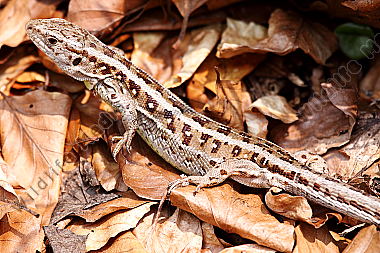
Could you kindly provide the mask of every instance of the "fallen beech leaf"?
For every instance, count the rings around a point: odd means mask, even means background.
[[[343,252],[346,253],[353,253],[360,252],[373,253],[380,252],[380,233],[376,228],[374,225],[372,225],[365,228],[361,229],[357,235],[354,238],[351,243],[347,246]]]
[[[58,14],[56,8],[62,0],[39,1],[37,0],[10,0],[4,8],[0,12],[0,49],[3,45],[7,45],[13,47],[17,46],[26,39],[25,26],[27,22],[31,19],[38,18],[49,18],[54,16]]]
[[[217,96],[213,99],[208,102],[204,107],[205,114],[219,122],[223,123],[237,129],[242,130],[244,129],[243,113],[242,96],[243,89],[242,85],[240,81],[236,82],[227,80],[222,80],[218,79],[217,82],[218,83],[217,88],[218,86]]]
[[[245,111],[243,114],[247,125],[247,132],[255,136],[261,137],[262,138],[266,138],[267,132],[268,132],[267,128],[268,124],[268,120],[266,118],[262,113],[258,112],[249,111]]]
[[[149,211],[151,207],[154,203],[146,203],[137,207],[127,211],[119,211],[112,214],[108,216],[101,220],[94,223],[90,223],[78,222],[70,225],[66,228],[78,235],[87,235],[86,244],[86,251],[99,249],[105,245],[110,238],[114,237],[120,233],[128,230],[136,226],[139,220]]]
[[[317,63],[324,64],[325,62],[337,48],[337,40],[335,34],[320,24],[306,21],[296,13],[289,11],[284,11],[280,9],[276,9],[271,15],[269,22],[268,37],[264,38],[265,36],[259,41],[255,40],[248,44],[246,40],[241,45],[238,40],[231,48],[230,46],[231,42],[218,46],[218,57],[226,58],[249,52],[256,53],[275,53],[281,55],[285,55],[299,48],[312,57]],[[240,38],[236,33],[234,38]]]
[[[120,191],[124,191],[128,189],[127,188],[123,181],[122,176],[121,170],[119,169],[119,165],[116,163],[108,149],[106,151],[105,145],[101,145],[100,143],[96,143],[93,147],[92,164],[94,168],[97,178],[102,186],[106,191],[110,191],[116,189]]]
[[[145,248],[154,249],[160,249],[161,252],[192,252],[199,251],[202,247],[202,233],[200,221],[190,213],[177,208],[173,215],[163,222],[157,224],[155,231],[152,232],[150,226],[146,230],[142,228],[135,228],[134,233],[139,240],[145,242]],[[154,252],[158,251],[152,250]]]
[[[219,252],[222,253],[233,253],[237,252],[252,253],[274,253],[278,252],[278,251],[265,247],[255,244],[243,244],[245,245],[241,245],[227,248]]]
[[[368,168],[380,158],[380,152],[379,148],[380,144],[380,127],[379,114],[376,118],[375,114],[369,113],[363,114],[359,116],[358,121],[350,141],[349,143],[339,149],[330,150],[324,157],[327,162],[330,172],[334,174],[337,174],[347,179],[350,179],[359,174],[366,174],[365,171]]]
[[[10,202],[8,201],[14,202],[12,201],[19,202],[18,196],[17,195],[11,184],[8,181],[5,171],[9,171],[8,163],[7,165],[5,161],[4,161],[2,157],[0,157],[0,188],[1,186],[0,195],[0,200]],[[1,218],[3,216],[2,214]]]
[[[243,237],[254,241],[261,245],[281,251],[290,252],[293,246],[293,234],[294,230],[293,226],[281,223],[271,215],[262,202],[259,196],[252,194],[241,194],[237,192],[231,187],[231,183],[227,183],[222,185],[210,188],[204,188],[194,196],[195,187],[191,186],[175,189],[170,196],[170,200],[172,204],[182,209],[192,213],[202,220],[215,226],[217,226],[229,233],[235,233]]]
[[[148,252],[144,247],[141,242],[137,239],[133,233],[129,231],[119,234],[112,242],[112,243],[106,245],[100,249],[99,250],[91,251],[91,253],[112,253],[129,252],[148,253]]]
[[[310,221],[312,214],[312,210],[306,198],[299,196],[293,196],[285,193],[281,194],[273,194],[273,189],[271,188],[265,196],[265,201],[267,205],[271,210],[288,218],[296,220],[306,221]]]
[[[124,182],[140,197],[151,199],[160,200],[166,190],[169,183],[179,178],[179,171],[177,170],[167,163],[150,148],[141,138],[136,136],[133,141],[131,151],[128,160],[119,153],[117,160],[121,170]]]
[[[184,41],[187,41],[187,49],[182,59],[182,68],[173,76],[167,81],[163,84],[168,88],[173,88],[178,86],[190,78],[197,69],[206,58],[209,54],[217,42],[219,38],[221,31],[221,25],[217,24],[197,29],[192,31],[189,35],[184,38]],[[183,43],[181,43],[181,47],[183,47]]]
[[[11,87],[10,87],[14,82],[17,76],[18,76],[22,73],[29,67],[36,62],[37,62],[38,58],[34,55],[29,54],[28,48],[24,47],[19,47],[14,50],[14,52],[11,57],[4,63],[0,65],[0,90],[8,94]]]
[[[74,213],[74,215],[84,218],[88,222],[92,222],[96,221],[105,216],[111,213],[121,210],[133,209],[146,203],[149,203],[150,201],[140,199],[131,191],[129,191],[124,193],[120,193],[122,196],[119,198],[104,202],[91,208],[86,208]]]
[[[212,252],[219,252],[225,248],[217,236],[216,237],[214,226],[213,226],[210,224],[205,222],[201,222],[202,234],[203,239],[202,246],[203,248],[208,249]]]
[[[267,96],[261,97],[260,98],[253,102],[252,106],[251,104],[251,109],[254,108],[258,109],[262,114],[269,116],[273,118],[278,119],[284,122],[285,123],[291,123],[297,120],[298,120],[298,118],[295,110],[292,108],[290,106],[284,97],[275,95],[271,95]]]
[[[17,195],[23,200],[27,207],[38,212],[42,215],[42,224],[45,225],[49,223],[51,214],[57,202],[60,188],[60,177],[68,115],[70,110],[71,100],[68,96],[60,93],[41,91],[38,90],[19,97],[4,97],[0,106],[1,138],[2,154],[9,170],[5,171],[9,182],[16,190]]]
[[[218,70],[221,80],[229,80],[235,82],[240,81],[256,67],[265,57],[264,55],[254,54],[247,54],[241,55],[227,59],[220,59],[211,54],[206,59],[197,70],[187,86],[187,97],[191,106],[200,113],[204,106],[209,100],[208,96],[205,93],[205,87],[216,95],[220,95],[217,83],[217,75],[215,68]],[[247,108],[243,107],[244,111]]]
[[[334,245],[335,241],[330,234],[326,226],[320,227],[322,228],[317,229],[310,225],[302,223],[295,228],[296,238],[296,245],[292,253],[312,252],[321,253],[331,253],[335,252],[338,253],[339,249],[337,245]]]
[[[147,2],[142,0],[127,1],[111,0],[98,2],[74,0],[69,2],[69,10],[67,14],[67,19],[72,22],[90,31],[94,32],[98,32],[106,28],[112,28],[126,16],[143,7]]]
[[[292,152],[300,150],[306,150],[312,153],[321,154],[325,153],[329,148],[338,147],[348,142],[350,138],[352,129],[355,123],[356,112],[357,108],[357,102],[355,90],[348,84],[343,88],[339,85],[333,85],[332,87],[322,86],[324,92],[320,94],[317,93],[308,100],[298,112],[299,120],[291,125],[280,125],[271,132],[274,142]]]
[[[90,163],[82,158],[81,157],[80,166],[69,172],[64,181],[62,186],[63,190],[51,219],[50,224],[55,224],[61,220],[74,215],[83,216],[83,218],[91,220],[100,218],[102,214],[106,215],[109,208],[98,210],[99,206],[103,203],[120,197],[120,195],[110,192],[106,192],[99,186],[95,176],[95,174]],[[90,210],[95,207],[93,215],[89,214],[86,210]],[[101,208],[105,206],[100,206]]]
[[[41,216],[37,218],[31,214],[23,210],[18,210],[7,213],[0,221],[1,226],[0,241],[1,241],[0,248],[0,252],[36,252],[36,250],[42,252],[44,235],[41,226]]]

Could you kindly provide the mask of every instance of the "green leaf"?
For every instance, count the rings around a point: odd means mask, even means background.
[[[374,41],[373,42],[374,35],[373,31],[370,27],[353,23],[346,23],[339,26],[335,29],[335,33],[339,39],[339,43],[340,47],[344,54],[348,56],[349,58],[357,60],[362,59],[368,57],[373,49],[373,45]]]

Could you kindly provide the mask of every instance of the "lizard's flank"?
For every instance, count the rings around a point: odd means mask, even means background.
[[[314,202],[362,221],[380,226],[380,199],[370,196],[337,180],[318,173],[301,163],[284,149],[262,138],[255,137],[221,124],[195,111],[144,71],[134,65],[118,52],[104,44],[87,31],[63,19],[30,20],[26,27],[27,33],[35,45],[44,52],[68,75],[78,80],[84,81],[89,89],[93,89],[101,98],[121,114],[126,131],[113,152],[114,157],[125,145],[128,149],[135,131],[149,144],[151,148],[172,165],[190,176],[184,181],[196,184],[201,188],[218,184],[229,178],[252,187],[268,188],[274,185],[296,195],[303,196]]]

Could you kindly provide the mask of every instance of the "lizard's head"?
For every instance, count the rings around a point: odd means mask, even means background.
[[[63,19],[55,18],[51,19],[37,19],[29,21],[26,26],[26,33],[35,45],[54,61],[54,63],[66,73],[76,79],[82,81],[94,81],[104,77],[95,67],[96,56],[90,54],[88,49],[96,47],[99,43],[98,39],[91,35],[88,31]]]

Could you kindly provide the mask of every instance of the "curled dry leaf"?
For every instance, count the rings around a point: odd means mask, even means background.
[[[291,219],[305,221],[309,222],[312,216],[312,209],[308,203],[306,198],[299,196],[293,196],[284,193],[280,194],[274,194],[277,190],[271,188],[265,196],[265,201],[268,207],[273,211],[286,217]]]
[[[190,78],[194,74],[197,69],[210,53],[216,44],[220,36],[222,26],[220,24],[216,24],[201,28],[191,31],[189,35],[185,36],[184,41],[187,45],[186,50],[182,58],[182,66],[178,73],[172,76],[169,80],[164,83],[165,86],[169,88],[173,88],[178,86]],[[181,43],[181,47],[184,47],[183,43]]]
[[[293,234],[294,230],[293,226],[281,223],[271,215],[264,205],[259,196],[252,194],[241,194],[237,192],[228,183],[212,188],[204,188],[194,196],[195,187],[187,187],[179,188],[173,191],[170,197],[172,204],[182,209],[192,213],[202,220],[215,226],[217,226],[229,233],[235,233],[243,237],[254,241],[261,245],[281,251],[290,252],[293,246]]]
[[[201,222],[202,233],[203,243],[202,241],[203,248],[205,248],[211,250],[211,252],[220,252],[224,247],[220,240],[218,238],[215,233],[214,227],[210,224],[205,222]]]
[[[141,138],[136,136],[134,139],[128,160],[120,152],[117,158],[118,163],[121,167],[123,179],[126,185],[133,189],[136,194],[141,197],[158,200],[162,197],[166,190],[169,183],[179,178],[178,171],[168,164],[151,149]]]
[[[36,62],[37,62],[38,58],[34,55],[25,55],[29,53],[26,47],[18,47],[9,59],[4,63],[0,65],[0,90],[8,94],[12,84],[15,82],[16,77],[22,73],[29,67]]]
[[[265,247],[255,244],[243,244],[245,245],[241,245],[227,248],[219,252],[222,253],[233,253],[237,252],[252,253],[274,253],[278,252],[278,251]]]
[[[71,99],[66,95],[59,93],[51,93],[43,91],[35,91],[19,97],[4,98],[1,102],[0,108],[1,138],[1,147],[4,160],[8,165],[9,170],[4,171],[7,176],[8,180],[16,190],[17,194],[26,204],[28,208],[34,210],[42,215],[42,224],[45,225],[49,223],[51,214],[58,200],[60,184],[60,177],[63,155],[63,151],[67,125],[67,120],[70,109]]]
[[[243,37],[238,33],[241,31],[245,31],[245,29],[234,29],[235,33],[233,35],[229,32],[231,38],[238,38],[239,40],[235,42],[229,41],[227,45],[223,45],[223,37],[222,39],[222,43],[218,48],[218,56],[221,57],[226,58],[248,52],[257,53],[275,53],[280,55],[284,55],[294,51],[299,48],[312,57],[317,63],[324,64],[325,62],[337,48],[337,40],[335,34],[322,25],[317,23],[313,23],[305,20],[300,16],[294,12],[277,9],[271,15],[269,22],[268,37],[263,33],[259,40],[250,41],[246,39],[240,40]],[[234,46],[227,46],[231,44]],[[250,26],[246,25],[245,28]]]
[[[77,235],[69,230],[65,229],[60,229],[53,225],[45,226],[43,228],[46,236],[49,241],[49,245],[54,252],[85,252],[85,246],[86,236],[82,235]]]
[[[350,179],[359,173],[362,174],[364,170],[368,168],[380,158],[380,115],[367,113],[359,116],[357,126],[354,131],[351,139],[349,143],[339,149],[330,150],[324,157],[328,164],[330,171],[342,176],[347,179]]]
[[[113,213],[106,217],[94,223],[75,222],[66,228],[78,235],[87,235],[86,244],[86,251],[99,249],[105,245],[110,238],[114,237],[120,233],[128,230],[135,227],[141,218],[149,211],[151,206],[156,203],[146,203],[137,207],[127,211],[120,211]]]
[[[262,138],[266,138],[267,132],[268,132],[267,128],[268,124],[268,120],[266,118],[262,113],[254,111],[246,111],[242,114],[244,114],[245,121],[247,126],[247,132],[255,136],[261,137]]]
[[[106,191],[110,191],[116,189],[120,191],[126,191],[127,188],[123,181],[121,171],[118,164],[116,163],[108,149],[106,151],[105,145],[100,145],[102,144],[98,143],[93,146],[92,164],[96,174],[98,180],[102,186]]]
[[[288,124],[298,120],[297,113],[288,103],[284,97],[276,95],[271,95],[267,96],[261,97],[252,103],[251,108],[255,108],[265,115],[269,116],[273,118],[278,119]]]
[[[91,251],[91,253],[112,253],[129,252],[148,253],[148,252],[144,247],[141,242],[137,239],[133,233],[129,231],[126,231],[116,236],[116,237],[113,241],[112,239],[112,243],[107,244],[99,250]]]
[[[187,87],[187,97],[189,98],[189,102],[194,109],[200,112],[209,100],[205,88],[206,88],[216,95],[220,95],[217,83],[217,73],[215,69],[217,68],[221,80],[227,80],[235,82],[241,81],[243,77],[250,73],[266,56],[261,55],[247,54],[241,55],[227,59],[220,59],[211,54],[206,59],[197,70]]]
[[[380,233],[376,228],[374,225],[371,225],[359,231],[359,232],[354,238],[351,243],[347,246],[343,252],[346,253],[364,252],[369,253],[373,253],[380,252]]]
[[[340,253],[338,246],[334,243],[336,243],[332,236],[330,234],[326,226],[320,227],[322,228],[317,229],[310,225],[302,223],[295,228],[296,240],[296,245],[292,253],[312,252],[321,253],[335,253],[333,252]]]
[[[175,212],[168,219],[161,223],[157,224],[155,231],[152,232],[151,229],[138,232],[137,237],[141,240],[147,241],[145,247],[151,249],[160,249],[161,252],[194,252],[199,251],[202,247],[202,234],[201,223],[198,218],[187,212],[177,208]],[[145,238],[141,238],[142,235]]]
[[[289,126],[280,126],[272,131],[272,138],[277,144],[292,152],[300,150],[307,150],[313,153],[322,154],[326,152],[329,148],[338,147],[348,142],[350,138],[352,129],[355,123],[356,112],[357,108],[357,102],[355,90],[351,88],[346,88],[323,86],[323,90],[329,91],[325,93],[316,94],[309,99],[298,112],[301,119]]]
[[[146,1],[140,0],[129,1],[111,0],[98,2],[86,1],[74,0],[69,2],[69,10],[67,14],[67,19],[72,22],[77,24],[86,29],[93,32],[98,32],[106,28],[114,27],[122,18],[138,9],[143,7],[146,3]]]
[[[57,5],[63,1],[61,0],[40,1],[36,0],[10,0],[4,8],[0,12],[0,49],[4,44],[11,47],[15,47],[17,46],[26,39],[25,26],[27,22],[31,19],[38,18],[46,18],[55,16],[60,15],[56,10]]]
[[[2,217],[0,221],[1,226],[0,241],[1,241],[0,248],[0,252],[36,252],[36,250],[42,251],[44,234],[41,228],[41,216],[38,218],[27,212],[23,210],[15,210]]]

